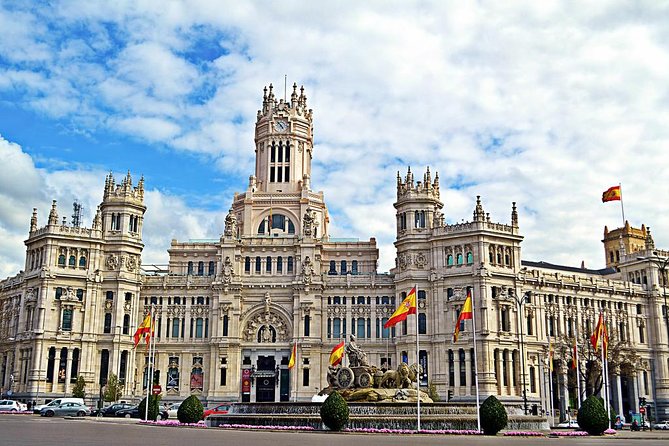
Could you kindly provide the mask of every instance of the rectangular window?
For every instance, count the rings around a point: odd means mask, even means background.
[[[227,384],[227,368],[223,367],[220,370],[220,386],[226,386]]]
[[[307,368],[303,369],[303,386],[309,386],[309,370],[310,369]]]
[[[72,329],[73,310],[71,309],[64,309],[62,315],[62,324],[61,326],[63,331],[71,331]]]
[[[223,336],[228,336],[229,317],[228,315],[224,315],[223,320]]]
[[[203,328],[204,322],[202,318],[197,318],[196,320],[196,324],[195,337],[198,338],[202,338],[203,336]]]
[[[178,318],[174,318],[172,322],[172,335],[170,335],[174,338],[178,338],[179,336],[179,320]]]
[[[270,182],[275,182],[275,167],[271,166],[273,167],[270,167]]]
[[[360,339],[365,337],[365,319],[363,318],[358,318],[357,321],[357,325],[356,329],[357,335]]]
[[[280,166],[276,168],[277,174],[277,182],[281,182],[283,181],[282,178],[283,169]]]
[[[304,318],[304,336],[306,337],[310,336],[310,316],[308,315],[307,314]]]
[[[290,167],[289,166],[285,166],[285,170],[284,179],[285,182],[289,182],[290,180],[290,176],[289,171]]]
[[[340,338],[341,336],[341,319],[337,318],[333,319],[333,337],[336,338]]]

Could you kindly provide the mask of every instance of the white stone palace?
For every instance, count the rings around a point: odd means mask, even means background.
[[[605,269],[597,270],[521,260],[522,235],[515,203],[509,208],[509,222],[493,223],[478,196],[472,203],[474,217],[467,223],[445,224],[438,175],[427,170],[416,180],[412,171],[397,177],[395,267],[387,274],[377,273],[378,251],[375,240],[333,239],[328,232],[329,216],[323,192],[312,191],[313,117],[303,90],[294,86],[289,101],[277,100],[270,86],[265,92],[255,127],[255,169],[244,192],[235,193],[220,240],[171,241],[168,266],[159,270],[141,268],[143,216],[145,212],[143,179],[135,186],[129,173],[118,185],[111,174],[106,178],[102,200],[90,229],[60,221],[55,200],[45,225],[39,226],[36,209],[31,217],[24,270],[0,283],[0,382],[3,396],[41,403],[70,393],[78,376],[85,378],[88,402],[97,403],[101,388],[113,372],[125,385],[125,400],[139,400],[147,384],[146,351],[142,344],[134,351],[132,333],[153,306],[157,315],[157,378],[166,401],[177,401],[195,393],[207,404],[226,401],[306,401],[325,387],[330,349],[347,335],[354,334],[372,364],[386,368],[418,361],[423,367],[422,386],[431,386],[442,401],[473,402],[475,394],[471,321],[465,323],[457,344],[452,341],[454,326],[468,288],[474,297],[480,391],[483,397],[493,393],[513,410],[543,414],[553,406],[561,418],[578,404],[572,345],[577,341],[582,395],[602,394],[599,355],[588,342],[602,311],[610,334],[608,374],[610,400],[614,413],[638,412],[638,398],[645,397],[657,419],[669,418],[669,338],[665,290],[669,252],[656,249],[648,227],[604,230]],[[416,316],[390,330],[381,327],[412,286],[417,286],[420,351],[416,359]],[[297,366],[287,369],[292,344],[298,343]],[[548,367],[549,337],[554,348],[553,372]]]

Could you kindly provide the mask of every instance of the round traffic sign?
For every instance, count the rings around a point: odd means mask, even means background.
[[[162,393],[162,387],[159,385],[154,385],[152,388],[152,394],[157,395],[158,395]]]

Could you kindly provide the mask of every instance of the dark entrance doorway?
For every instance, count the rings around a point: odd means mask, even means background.
[[[276,384],[276,362],[274,356],[259,356],[257,362],[257,371],[254,373],[256,385],[256,402],[275,402]]]

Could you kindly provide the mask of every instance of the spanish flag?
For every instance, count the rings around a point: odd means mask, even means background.
[[[554,369],[553,364],[553,360],[554,352],[552,340],[553,339],[549,340],[549,353],[548,351],[549,368],[550,372],[553,372]]]
[[[621,190],[621,186],[619,185],[611,187],[604,192],[603,191],[602,198],[602,202],[616,201],[620,201],[622,199]]]
[[[465,320],[473,318],[472,305],[471,291],[469,289],[467,292],[467,296],[460,313],[455,327],[455,331],[453,337],[453,342],[457,342],[459,335],[461,323]]]
[[[604,322],[602,313],[600,313],[598,322],[592,335],[590,338],[594,351],[598,349],[600,341],[601,340],[604,351],[605,356],[607,352],[608,342],[608,335],[605,323]]]
[[[142,336],[144,336],[148,345],[150,338],[153,333],[153,320],[150,313],[145,316],[143,322],[139,326],[134,334],[134,348],[136,348]]]
[[[337,345],[332,349],[329,361],[330,365],[335,366],[341,363],[344,354],[344,350],[345,344],[343,340],[342,342]]]
[[[295,366],[297,353],[297,343],[294,343],[292,351],[291,356],[289,360],[288,367],[288,369],[292,369]]]
[[[416,314],[416,287],[413,287],[407,296],[389,319],[384,325],[383,328],[388,328],[392,327],[398,323],[407,319],[408,315],[412,314]]]
[[[577,347],[576,338],[574,338],[574,341],[572,355],[572,369],[577,369],[577,365],[578,357]]]

